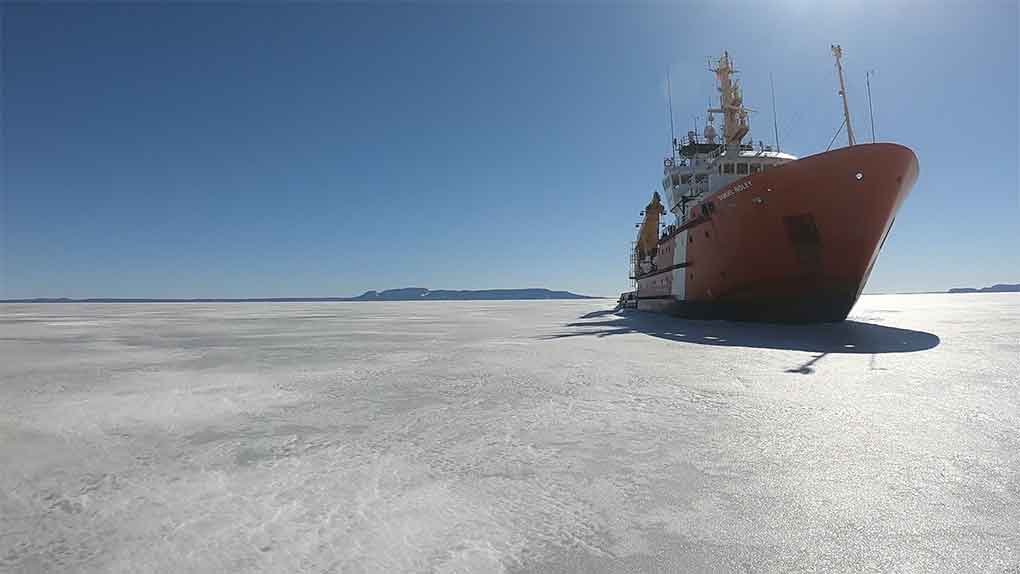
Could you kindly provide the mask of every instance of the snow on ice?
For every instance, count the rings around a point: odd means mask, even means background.
[[[336,303],[318,304],[95,304],[3,305],[0,311],[0,570],[13,572],[360,572],[1011,571],[1020,565],[1020,294],[864,296],[846,324],[783,326],[683,320],[634,312],[614,313],[608,301]]]

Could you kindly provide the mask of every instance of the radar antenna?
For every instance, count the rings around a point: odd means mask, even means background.
[[[866,79],[867,89],[869,108],[869,112],[871,123],[871,127],[872,143],[876,143],[874,116],[873,112],[871,91],[870,84],[870,77],[874,74],[874,70],[869,70],[866,74]]]
[[[778,125],[776,109],[774,85],[772,73],[770,71],[770,83],[772,103],[774,130],[776,149],[777,152],[781,151],[779,139]]]
[[[667,68],[667,90],[668,108],[671,136],[671,157],[675,162],[676,156],[676,151],[677,143],[675,135],[672,102],[671,79],[669,70]]]

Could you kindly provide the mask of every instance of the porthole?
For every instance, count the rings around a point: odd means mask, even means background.
[[[863,179],[863,175],[861,172],[857,172],[855,176],[858,181],[859,181]]]

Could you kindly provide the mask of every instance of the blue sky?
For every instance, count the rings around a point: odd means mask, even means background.
[[[161,297],[326,296],[413,285],[435,288],[545,287],[612,296],[627,288],[627,253],[639,212],[655,186],[669,145],[663,79],[671,69],[676,123],[684,131],[715,97],[706,59],[728,49],[742,73],[746,104],[753,109],[752,138],[772,142],[768,73],[774,74],[783,149],[800,156],[823,151],[842,119],[829,43],[843,44],[855,127],[861,140],[869,138],[864,73],[876,69],[872,86],[879,139],[907,144],[920,156],[921,177],[899,216],[867,288],[869,292],[933,290],[1020,280],[1020,198],[1018,188],[1017,3],[787,2],[640,5],[211,5],[2,5],[3,212],[0,239],[0,297],[58,296]]]

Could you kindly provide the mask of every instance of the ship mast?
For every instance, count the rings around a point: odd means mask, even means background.
[[[843,70],[841,62],[842,52],[840,45],[832,45],[831,49],[836,61],[836,65],[840,84],[840,94],[842,97],[844,116],[844,121],[846,125],[849,145],[854,147],[855,143],[855,139],[850,116],[845,85]]]
[[[724,120],[723,137],[725,145],[740,145],[742,139],[750,129],[747,122],[748,110],[742,106],[742,96],[739,82],[731,79],[731,75],[736,72],[729,59],[728,52],[724,52],[723,56],[718,61],[716,67],[711,70],[715,73],[719,84],[720,100],[720,107],[707,110],[711,113],[722,113]]]

